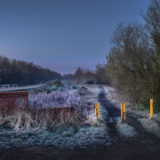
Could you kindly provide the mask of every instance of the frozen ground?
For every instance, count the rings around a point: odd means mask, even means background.
[[[160,127],[159,123],[156,123],[158,122],[154,120],[156,119],[152,120],[150,118],[146,118],[142,117],[144,118],[139,118],[139,120],[144,127],[150,132],[153,133],[159,137],[160,137]]]
[[[16,132],[8,128],[5,128],[1,127],[0,130],[0,147],[3,147],[8,148],[16,146],[17,147],[28,146],[41,145],[39,146],[53,145],[58,147],[59,148],[72,148],[77,147],[84,148],[85,146],[97,144],[106,145],[110,145],[116,140],[112,137],[111,137],[108,131],[109,130],[105,123],[104,118],[107,114],[106,110],[101,106],[100,114],[101,116],[101,120],[97,120],[96,115],[95,117],[95,113],[92,109],[88,117],[88,118],[84,124],[84,125],[73,127],[72,126],[64,128],[65,127],[58,128],[54,126],[53,126],[48,129],[34,130],[22,131]],[[87,86],[89,87],[84,86],[88,89],[87,93],[88,101],[91,102],[98,102],[98,96],[101,90],[98,86]]]
[[[88,119],[83,125],[74,127],[74,126],[63,128],[57,128],[53,126],[49,128],[35,131],[30,130],[27,132],[20,132],[16,133],[8,129],[0,128],[0,159],[7,160],[26,160],[30,159],[41,160],[51,159],[58,160],[69,160],[73,159],[78,160],[122,160],[126,159],[127,160],[153,160],[160,160],[160,138],[153,134],[149,132],[144,128],[140,122],[139,118],[142,120],[148,116],[148,112],[145,116],[145,112],[142,111],[141,114],[134,112],[133,113],[131,109],[127,109],[127,123],[122,124],[119,111],[120,107],[120,103],[122,100],[113,88],[109,87],[93,85],[89,85],[87,86],[82,86],[87,88],[87,93],[88,101],[93,102],[100,102],[101,106],[100,107],[101,120],[96,119],[94,112],[90,112]],[[150,121],[146,118],[145,124],[152,126],[153,131],[152,121]],[[157,115],[153,121],[158,121],[159,116]],[[127,107],[130,107],[131,104],[127,103]]]
[[[116,126],[118,130],[122,136],[131,137],[133,137],[137,135],[137,133],[134,127],[127,124],[128,123],[123,123],[122,125],[122,121],[120,117],[117,118],[117,122]]]
[[[79,126],[75,128],[74,127],[62,128],[56,129],[58,128],[52,128],[49,130],[42,130],[37,132],[33,131],[24,132],[20,133],[16,133],[11,130],[4,129],[0,129],[0,136],[1,138],[0,143],[0,147],[10,148],[11,147],[19,147],[30,146],[41,145],[39,146],[48,145],[53,145],[58,147],[59,148],[71,148],[78,147],[83,148],[87,145],[98,144],[109,145],[114,142],[113,141],[113,140],[107,133],[108,128],[107,128],[103,126],[95,126],[87,127],[83,126]]]
[[[141,109],[137,107],[139,106],[134,106],[134,105],[130,103],[128,99],[116,91],[114,88],[110,87],[105,87],[105,91],[106,90],[108,91],[106,97],[109,101],[113,103],[116,107],[120,109],[121,107],[121,102],[126,102],[126,112],[130,114],[132,116],[136,118],[143,126],[147,130],[152,133],[153,133],[159,137],[160,137],[160,114],[154,114],[154,116],[153,120],[151,120],[149,114],[149,110],[139,110]],[[149,106],[148,107],[149,109]]]
[[[121,135],[128,137],[133,137],[137,134],[134,128],[135,127],[133,127],[126,123],[122,123],[120,115],[118,117],[114,119],[114,120],[116,124],[116,128]],[[92,99],[94,102],[98,102],[99,101],[98,98],[99,95],[102,90],[104,91],[107,98],[108,98],[110,91],[112,91],[113,93],[114,89],[112,87],[106,86],[89,85],[88,85],[84,86],[93,94]],[[105,108],[101,103],[100,111],[100,115],[101,119],[106,121],[106,120],[110,122],[108,123],[113,123],[113,119],[110,117],[109,116],[108,111],[107,113],[107,109],[105,109]],[[112,99],[114,101],[112,101],[114,104],[115,100]],[[117,104],[116,104],[117,106],[119,105]]]
[[[92,102],[94,103],[99,102],[99,96],[102,91],[104,91],[105,96],[104,106],[101,102],[100,111],[100,120],[97,119],[93,110],[90,111],[88,118],[83,125],[57,128],[58,127],[52,126],[48,129],[34,130],[29,130],[24,132],[22,131],[17,133],[10,129],[1,127],[0,130],[0,147],[3,148],[21,147],[28,146],[47,146],[51,145],[55,146],[59,148],[76,148],[74,147],[84,148],[90,145],[94,146],[95,145],[99,145],[108,146],[113,144],[117,142],[117,135],[113,132],[118,131],[119,136],[123,136],[127,138],[135,137],[139,134],[135,126],[128,123],[122,123],[121,120],[120,115],[117,115],[116,118],[111,118],[107,109],[106,106],[113,104],[120,109],[120,104],[121,100],[114,89],[106,86],[90,85],[79,86],[84,87],[88,90],[86,90],[88,102]],[[127,108],[127,112],[134,113],[134,117],[140,121],[147,129],[148,131],[152,131],[158,135],[160,132],[158,125],[156,121],[159,117],[155,117],[155,121],[152,121],[146,118],[148,115],[145,110],[140,112],[141,117],[137,115],[136,111],[132,112],[132,110]],[[107,104],[105,101],[108,101]]]
[[[127,123],[122,124],[119,111],[121,102],[120,97],[116,94],[115,90],[110,87],[99,86],[95,85],[89,85],[87,86],[83,86],[87,88],[87,93],[88,101],[94,102],[100,102],[101,106],[100,107],[101,120],[96,119],[94,112],[90,112],[88,119],[83,125],[74,127],[74,126],[63,128],[57,128],[53,126],[49,128],[35,131],[21,132],[16,133],[8,129],[0,128],[0,139],[1,137],[0,146],[0,152],[1,156],[0,159],[7,160],[26,160],[30,159],[41,160],[51,159],[58,160],[69,160],[73,159],[80,160],[124,160],[124,159],[131,160],[153,160],[160,160],[160,138],[149,132],[144,128],[138,119],[139,118],[148,116],[143,111],[141,115],[136,114],[127,108]],[[147,121],[148,125],[152,126],[148,120]],[[158,114],[155,118],[155,122],[158,118]]]

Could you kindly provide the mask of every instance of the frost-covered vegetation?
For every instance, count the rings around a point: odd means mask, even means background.
[[[122,123],[122,121],[120,117],[117,118],[117,122],[116,126],[121,135],[129,137],[132,137],[136,135],[137,133],[135,129],[133,129],[135,128],[126,123]]]
[[[81,95],[80,96],[79,90],[74,90],[64,89],[60,91],[54,91],[50,93],[49,94],[45,92],[34,95],[31,95],[29,99],[30,101],[30,107],[33,108],[44,108],[48,107],[52,108],[57,107],[62,107],[71,106],[76,108],[77,109],[84,109],[84,110],[88,108],[89,107],[85,97]]]
[[[76,86],[76,87],[69,86],[63,85],[64,87],[55,91],[49,93],[45,90],[36,94],[34,92],[30,92],[32,93],[29,98],[29,109],[17,108],[9,112],[1,110],[0,115],[0,136],[1,140],[0,143],[0,147],[4,147],[7,148],[15,146],[19,147],[23,146],[38,145],[54,145],[58,147],[63,148],[84,147],[88,145],[98,144],[103,145],[109,145],[115,141],[109,134],[107,126],[102,121],[98,121],[95,117],[94,110],[94,104],[92,101],[98,94],[93,95],[89,95],[90,91],[85,87]],[[92,96],[92,100],[88,98]]]
[[[38,131],[32,130],[27,131],[29,132],[17,132],[17,133],[10,129],[6,129],[0,128],[0,138],[1,136],[0,147],[2,147],[9,148],[14,146],[15,147],[38,145],[44,146],[49,145],[54,145],[58,147],[59,148],[70,148],[79,147],[84,148],[85,146],[97,144],[104,145],[109,145],[116,141],[116,139],[113,139],[108,133],[108,128],[101,126],[102,127],[90,126],[91,127],[83,126],[78,126],[74,127],[72,126],[64,128],[58,128],[54,126],[50,128],[46,129],[42,129]]]
[[[7,126],[11,128],[13,128],[13,130],[17,132],[19,131],[23,131],[31,129],[37,130],[43,128],[48,128],[51,126],[58,126],[79,125],[86,121],[90,112],[94,112],[94,104],[90,102],[88,102],[86,97],[85,94],[81,94],[85,91],[84,90],[83,88],[77,89],[72,89],[68,87],[63,87],[65,88],[48,93],[45,88],[44,91],[37,94],[30,94],[29,99],[29,109],[19,108],[18,107],[12,110],[7,111],[1,110],[0,115],[0,125]],[[50,85],[50,87],[54,87],[55,83],[57,86],[57,81],[55,82],[50,82],[46,85]],[[63,86],[59,82],[59,86]]]
[[[53,80],[46,82],[45,85],[39,88],[34,89],[31,91],[35,94],[42,92],[51,93],[53,91],[61,90],[65,87],[63,83],[59,80]]]

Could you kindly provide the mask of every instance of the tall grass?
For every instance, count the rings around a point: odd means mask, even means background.
[[[58,111],[60,112],[57,112],[55,108],[37,109],[28,109],[16,108],[8,112],[6,112],[1,110],[0,115],[0,125],[6,127],[12,128],[13,130],[17,132],[19,131],[23,131],[31,129],[38,130],[42,129],[46,129],[50,127],[51,126],[55,126],[60,127],[58,126],[75,125],[80,124],[83,120],[84,117],[80,116],[82,115],[80,114],[71,108],[63,108]]]
[[[15,107],[10,110],[6,109],[7,110],[1,109],[0,112],[0,125],[3,126],[12,128],[16,132],[20,131],[24,131],[32,129],[37,130],[50,128],[52,126],[60,126],[77,125],[82,123],[87,117],[88,111],[94,108],[94,104],[88,103],[85,97],[80,95],[78,90],[64,90],[62,91],[56,91],[49,93],[51,94],[43,93],[38,94],[34,95],[31,95],[29,99],[29,108]]]

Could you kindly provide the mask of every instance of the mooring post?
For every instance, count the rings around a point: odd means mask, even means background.
[[[153,109],[153,105],[154,101],[152,97],[150,100],[150,118],[153,119],[154,110]]]
[[[121,105],[121,116],[122,122],[123,124],[126,120],[126,107],[125,109],[126,105],[125,102],[122,102]]]
[[[95,114],[98,119],[100,118],[100,105],[101,104],[97,103],[95,105]]]

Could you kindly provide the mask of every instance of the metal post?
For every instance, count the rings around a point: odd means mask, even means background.
[[[97,103],[95,105],[95,113],[97,118],[100,118],[100,105],[101,104]]]
[[[152,97],[150,100],[150,118],[153,119],[153,115],[154,113],[153,108],[153,104],[154,102]]]
[[[123,124],[126,120],[126,106],[125,102],[122,102],[121,105],[121,116],[122,122]]]

